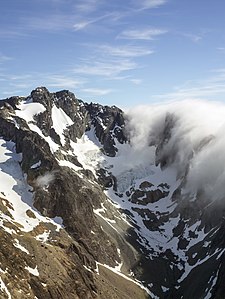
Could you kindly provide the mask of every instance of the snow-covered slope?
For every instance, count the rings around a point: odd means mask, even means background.
[[[0,138],[0,170],[1,168],[0,177],[1,185],[0,187],[1,199],[9,209],[9,216],[2,214],[2,220],[1,225],[9,232],[11,231],[4,226],[4,222],[5,220],[9,223],[15,224],[19,226],[21,231],[28,232],[32,231],[36,227],[42,222],[48,223],[52,223],[57,231],[62,226],[58,224],[52,220],[42,216],[32,205],[32,188],[27,183],[20,167],[19,163],[22,155],[15,153],[15,144],[12,142],[8,142]],[[32,213],[32,218],[28,215]]]

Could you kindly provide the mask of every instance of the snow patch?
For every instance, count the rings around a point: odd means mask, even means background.
[[[27,254],[30,254],[28,250],[18,242],[20,241],[16,239],[14,239],[15,242],[13,244],[14,246]]]
[[[41,166],[41,160],[39,160],[39,161],[31,166],[31,169],[35,169]]]
[[[46,109],[43,105],[39,103],[27,102],[22,102],[16,107],[20,110],[15,110],[16,116],[17,116],[23,119],[29,124],[30,122],[34,122],[34,116],[40,113],[43,113]]]
[[[44,231],[43,233],[36,236],[35,239],[43,243],[47,242],[49,238],[50,232],[51,231]]]
[[[55,105],[53,105],[52,110],[52,115],[51,115],[53,123],[53,127],[55,131],[60,137],[60,138],[62,145],[65,145],[65,137],[63,133],[65,129],[69,126],[73,125],[74,123],[69,116],[65,113],[63,109],[55,107],[57,106]]]
[[[77,156],[79,163],[81,163],[84,169],[88,169],[92,171],[95,176],[96,174],[96,170],[99,169],[100,165],[104,160],[103,154],[102,153],[98,145],[97,145],[89,138],[90,134],[90,131],[88,134],[84,134],[80,139],[77,139],[77,144],[72,141],[70,141],[70,142],[72,149],[72,153]]]
[[[52,140],[50,136],[44,136],[44,135],[38,126],[33,123],[29,123],[28,125],[30,129],[31,130],[39,134],[48,144],[52,153],[54,154],[59,148],[59,145],[57,144]]]
[[[8,290],[8,289],[5,283],[4,282],[0,276],[0,287],[1,291],[5,292],[8,296],[8,299],[12,299],[12,297],[9,291]]]
[[[108,223],[109,226],[110,224],[110,227],[117,231],[117,229],[111,224],[116,224],[116,221],[105,217],[101,214],[103,213],[107,210],[106,209],[103,204],[102,202],[101,204],[102,208],[96,209],[93,210],[95,214],[102,218],[104,221]]]
[[[32,268],[28,266],[26,266],[25,269],[29,271],[28,272],[35,276],[39,276],[39,272],[37,268],[37,266],[34,268]]]
[[[59,165],[61,166],[65,166],[70,168],[74,170],[75,171],[83,170],[81,169],[83,168],[76,165],[69,161],[65,160],[58,160]]]

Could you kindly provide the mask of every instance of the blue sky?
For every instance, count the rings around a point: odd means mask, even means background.
[[[4,98],[14,95],[29,95],[31,90],[38,86],[45,86],[51,91],[68,89],[75,93],[77,97],[87,101],[97,101],[107,105],[117,105],[123,107],[175,99],[198,98],[225,101],[225,20],[224,16],[225,6],[224,0],[122,0],[31,0],[2,0],[1,5],[0,32],[0,98]]]

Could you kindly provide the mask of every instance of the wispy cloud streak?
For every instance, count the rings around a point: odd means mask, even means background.
[[[74,31],[78,31],[86,28],[87,27],[100,21],[108,18],[112,16],[112,15],[110,12],[109,14],[105,14],[95,18],[85,19],[82,20],[74,24],[73,25],[73,29]]]
[[[213,70],[212,72],[214,75],[207,79],[199,81],[189,81],[185,84],[182,86],[175,87],[173,92],[157,95],[152,96],[153,98],[163,100],[173,100],[196,99],[207,99],[216,100],[218,96],[220,96],[224,95],[225,98],[225,69],[219,69],[217,70]]]
[[[155,38],[168,32],[167,30],[155,28],[146,28],[137,30],[136,29],[132,30],[125,30],[120,33],[117,37],[118,39],[122,39],[139,40],[154,40]]]
[[[101,96],[106,95],[112,92],[114,90],[110,89],[106,89],[94,88],[83,88],[85,89],[81,89],[80,91],[91,95],[94,96]]]
[[[117,46],[105,45],[101,45],[96,48],[100,51],[100,53],[111,56],[118,57],[136,57],[149,55],[154,53],[154,51],[144,47],[128,45],[124,46]]]
[[[82,78],[78,78],[73,74],[66,74],[44,73],[40,73],[34,72],[25,75],[23,74],[7,74],[1,73],[0,77],[0,81],[4,82],[5,88],[2,94],[6,94],[12,95],[18,93],[19,95],[23,91],[22,95],[26,95],[26,93],[30,93],[30,91],[38,86],[46,86],[47,88],[60,89],[69,89],[74,91],[83,87],[87,80]]]
[[[0,52],[0,64],[13,59],[14,58],[5,55]]]
[[[105,61],[88,62],[84,62],[84,63],[79,65],[75,68],[74,69],[74,73],[85,75],[109,77],[113,78],[114,76],[118,76],[120,73],[134,69],[138,66],[137,65],[136,63],[129,60],[113,60],[115,61],[103,62]]]
[[[81,13],[88,14],[86,13],[90,13],[96,10],[98,7],[101,1],[97,0],[84,0],[80,1],[76,1],[79,3],[76,3],[75,8],[75,9]]]
[[[151,9],[158,8],[158,7],[163,5],[168,1],[164,0],[138,0],[140,1],[135,1],[136,5],[138,4],[139,9],[142,10]]]

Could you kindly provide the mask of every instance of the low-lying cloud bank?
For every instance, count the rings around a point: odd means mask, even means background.
[[[178,102],[171,102],[166,104],[145,106],[139,106],[131,109],[126,112],[128,120],[127,127],[129,132],[133,155],[131,161],[137,161],[143,158],[143,163],[154,163],[158,159],[165,165],[172,165],[177,168],[179,175],[183,175],[187,174],[187,179],[186,188],[194,193],[200,190],[204,190],[206,194],[214,199],[225,197],[225,104],[221,103],[196,100],[187,100]],[[151,146],[159,147],[154,156]]]

